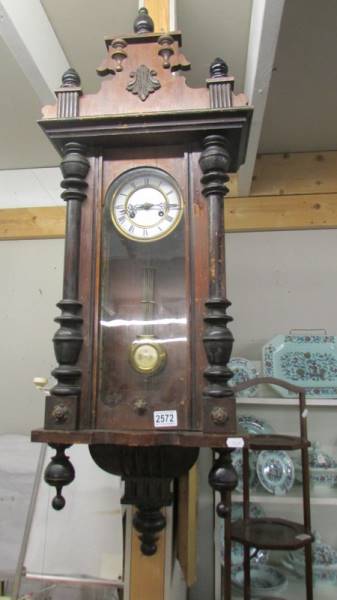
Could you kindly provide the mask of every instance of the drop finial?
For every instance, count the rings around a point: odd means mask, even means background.
[[[228,66],[222,58],[218,57],[213,60],[213,61],[210,66],[210,75],[212,78],[221,77],[226,77],[228,74]]]
[[[45,471],[44,478],[46,483],[56,488],[56,495],[52,501],[52,507],[59,512],[65,505],[65,500],[62,494],[62,488],[65,486],[70,484],[75,478],[75,471],[67,455],[65,455],[65,450],[70,446],[63,444],[49,444],[56,452],[55,456],[52,457],[50,462]]]
[[[154,32],[154,23],[148,12],[147,7],[143,7],[139,9],[138,14],[134,22],[134,31],[136,34],[149,33]]]

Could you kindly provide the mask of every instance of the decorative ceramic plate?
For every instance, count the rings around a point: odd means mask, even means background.
[[[237,542],[232,542],[232,564],[236,566],[241,565],[243,562],[244,550],[243,545]],[[267,550],[258,550],[255,548],[251,548],[251,560],[255,565],[260,564],[264,564],[268,560],[270,552]],[[261,518],[265,516],[265,513],[261,505],[256,503],[250,503],[249,508],[249,513],[251,518]],[[234,502],[232,505],[232,522],[243,518],[243,502]],[[220,545],[222,564],[224,561],[224,523],[222,519],[220,522]]]
[[[274,431],[270,424],[263,419],[257,417],[253,415],[239,415],[238,418],[238,425],[241,430],[249,434],[259,435],[264,434],[272,434]]]
[[[243,565],[244,557],[244,547],[241,543],[237,542],[232,542],[231,547],[231,562],[233,567],[235,568]],[[269,557],[270,553],[268,550],[251,547],[250,550],[250,560],[251,564],[256,566],[261,565],[266,563]],[[221,559],[223,565],[224,563],[224,526],[223,521],[221,521],[220,536],[220,545]]]
[[[323,486],[331,487],[337,485],[337,460],[327,453],[321,450],[319,443],[314,442],[309,450],[309,466],[311,483]],[[295,473],[297,481],[302,482],[302,466],[299,461],[295,463]]]
[[[256,465],[257,476],[262,486],[269,492],[276,495],[285,495],[293,486],[295,479],[295,468],[292,460],[287,452],[280,450],[270,451],[266,450],[259,453]]]
[[[234,386],[248,381],[257,377],[258,377],[258,371],[254,366],[252,362],[247,359],[239,357],[233,357],[228,364],[229,369],[233,372],[233,377],[230,379],[229,384],[230,386]],[[257,386],[253,386],[238,393],[238,396],[248,397],[252,397],[256,396],[257,392]]]
[[[263,347],[262,356],[263,371],[265,375],[280,378],[296,385],[305,387],[308,396],[315,397],[331,398],[337,396],[337,336],[319,335],[291,335],[279,335],[275,337]],[[294,393],[278,386],[273,386],[282,397],[294,397]]]
[[[256,519],[265,517],[265,512],[263,508],[260,504],[256,503],[249,503],[249,512],[250,518]],[[233,522],[238,520],[243,519],[243,502],[233,502],[232,507],[232,514],[231,514]]]
[[[237,486],[234,490],[240,493],[243,491],[243,480],[242,476],[243,466],[243,458],[241,449],[235,449],[231,455],[232,459],[232,464],[237,474],[238,478],[238,482]],[[249,485],[252,489],[257,485],[256,463],[256,453],[250,450],[249,455],[249,464],[250,468]]]
[[[270,566],[259,566],[255,567],[252,567],[250,571],[251,579],[251,595],[255,597],[257,596],[262,597],[266,596],[272,593],[279,593],[286,589],[288,581],[285,575],[277,568]],[[244,583],[244,572],[242,567],[234,570],[232,577],[232,582],[234,585],[242,590]]]
[[[312,546],[313,572],[315,581],[316,580],[321,582],[337,584],[337,550],[328,544],[321,541],[320,536],[316,534],[316,539]],[[284,560],[284,565],[294,571],[301,576],[305,576],[305,556],[303,550],[293,551],[288,552]]]

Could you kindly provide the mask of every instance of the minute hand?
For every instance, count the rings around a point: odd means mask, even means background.
[[[144,203],[139,205],[134,205],[134,208],[138,210],[149,210],[152,208],[165,208],[165,206],[164,204]],[[176,203],[169,203],[165,205],[168,208],[179,208],[179,205]]]

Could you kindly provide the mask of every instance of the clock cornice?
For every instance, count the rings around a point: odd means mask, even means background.
[[[61,87],[56,90],[57,101],[55,105],[44,106],[42,121],[58,118],[94,118],[138,115],[145,118],[158,113],[170,113],[224,109],[245,109],[249,114],[251,110],[245,95],[234,93],[234,77],[228,74],[228,68],[223,59],[217,58],[211,63],[209,76],[206,74],[204,87],[195,88],[189,87],[182,72],[190,68],[190,64],[181,51],[182,36],[180,32],[157,33],[149,31],[131,35],[106,36],[105,41],[107,53],[97,71],[103,80],[100,89],[94,94],[83,94],[79,82],[79,77],[73,69],[70,77],[64,74]]]

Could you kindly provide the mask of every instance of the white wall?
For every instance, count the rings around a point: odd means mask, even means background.
[[[337,334],[336,300],[337,296],[337,230],[319,230],[314,231],[280,232],[233,234],[227,236],[228,294],[233,305],[228,312],[235,318],[231,328],[236,339],[233,355],[260,360],[262,344],[278,333],[286,333],[292,328],[326,328],[330,334]],[[47,376],[56,365],[51,340],[57,326],[52,320],[60,313],[55,305],[62,295],[63,240],[1,241],[0,252],[1,292],[0,297],[0,407],[1,413],[0,432],[25,433],[43,424],[43,396],[35,390],[32,381],[34,376]]]
[[[337,230],[313,230],[303,231],[233,234],[229,236],[227,256],[228,264],[228,296],[233,305],[228,312],[234,317],[234,323],[230,326],[236,340],[233,355],[241,355],[250,359],[259,360],[261,356],[261,346],[277,333],[288,333],[291,328],[326,328],[330,334],[337,334],[337,316],[336,312],[337,290]]]
[[[31,429],[43,426],[44,400],[43,394],[37,392],[32,382],[34,376],[48,376],[52,368],[56,366],[51,340],[58,325],[52,321],[60,312],[55,305],[62,295],[62,269],[64,244],[63,240],[35,240],[33,241],[12,241],[0,242],[0,274],[1,279],[0,308],[0,433],[29,433]]]

